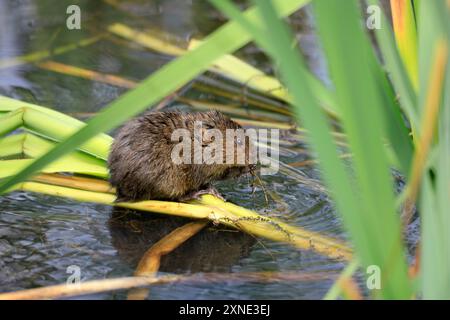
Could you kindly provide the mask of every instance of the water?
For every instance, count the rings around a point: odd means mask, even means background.
[[[14,192],[0,198],[0,292],[64,283],[68,277],[67,268],[72,265],[80,266],[82,281],[132,275],[137,263],[145,250],[163,236],[187,220],[157,216],[147,219],[133,215],[131,219],[123,220],[120,212],[113,212],[111,207],[91,204],[26,192]],[[161,273],[193,274],[201,278],[203,273],[245,273],[267,271],[292,272],[317,275],[315,281],[276,281],[261,283],[231,279],[218,283],[205,281],[152,287],[150,299],[279,299],[322,298],[344,264],[309,251],[301,251],[283,244],[253,238],[242,233],[209,227],[162,260]],[[211,8],[206,1],[121,1],[121,10],[103,1],[79,1],[82,12],[82,29],[70,31],[65,28],[66,8],[72,1],[0,0],[0,60],[73,43],[97,34],[114,21],[124,23],[134,28],[162,30],[183,39],[205,36],[225,21],[223,17]],[[121,88],[49,71],[32,64],[0,69],[0,94],[74,114],[96,112],[127,90]],[[345,238],[339,220],[324,195],[312,191],[280,173],[264,178],[268,189],[276,191],[289,206],[285,208],[271,202],[267,208],[261,190],[253,196],[247,180],[220,183],[218,187],[227,199],[242,206],[256,209],[264,214],[280,216],[291,224],[338,238]],[[50,58],[51,60],[139,81],[169,61],[170,57],[155,53],[117,38],[104,38],[92,45]],[[325,65],[315,43],[315,37],[310,26],[312,17],[301,11],[294,20],[298,38],[313,71],[326,82]],[[250,45],[235,53],[268,73],[272,72],[271,65],[262,52]],[[119,299],[127,297],[125,291],[92,295],[86,297],[92,299]],[[304,159],[303,155],[293,152],[285,161],[298,161]],[[309,175],[317,178],[317,172],[311,171]]]

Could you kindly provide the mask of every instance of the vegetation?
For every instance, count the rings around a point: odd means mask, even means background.
[[[373,30],[377,45],[373,45],[358,1],[318,0],[311,1],[321,42],[325,53],[332,82],[332,88],[326,87],[308,71],[302,56],[293,45],[293,35],[282,19],[310,1],[303,0],[254,1],[254,6],[242,13],[230,0],[210,0],[231,20],[199,43],[192,43],[188,50],[173,48],[152,40],[148,35],[138,35],[126,26],[114,24],[109,31],[147,46],[179,57],[167,64],[115,101],[86,123],[46,109],[5,98],[0,99],[0,133],[5,134],[23,125],[27,132],[19,136],[10,135],[0,140],[0,157],[23,153],[36,160],[24,159],[2,160],[0,193],[18,188],[109,204],[115,200],[107,184],[98,179],[74,178],[41,174],[68,171],[101,178],[106,178],[105,161],[112,138],[102,133],[114,128],[136,114],[166,98],[206,70],[224,75],[237,82],[244,83],[259,73],[261,78],[251,83],[252,90],[279,100],[282,105],[268,103],[270,108],[261,107],[260,111],[277,113],[274,119],[294,113],[297,123],[305,129],[308,143],[322,173],[323,182],[341,215],[355,252],[354,257],[347,247],[331,239],[289,226],[280,221],[261,218],[256,213],[207,196],[198,204],[173,204],[155,201],[121,205],[138,209],[215,220],[274,240],[285,241],[287,231],[296,247],[307,248],[310,239],[314,240],[313,249],[334,258],[353,259],[325,298],[336,298],[343,289],[346,297],[355,298],[346,285],[359,264],[364,274],[374,265],[381,271],[381,289],[367,291],[371,298],[394,299],[427,298],[450,299],[450,212],[447,205],[450,192],[450,93],[449,40],[450,2],[443,0],[427,1],[391,0],[392,22],[381,12],[381,28]],[[269,54],[280,73],[281,79],[269,77],[229,55],[252,39]],[[421,236],[420,247],[412,262],[408,262],[406,245],[403,239],[404,231],[417,207],[421,222]],[[396,194],[392,170],[398,170],[406,179],[406,186],[400,194]],[[75,73],[79,76],[98,78],[96,73],[57,67],[60,72]],[[121,82],[125,86],[134,87],[130,82],[103,77],[102,81]],[[342,148],[352,158],[344,162]],[[367,0],[370,5],[379,5],[378,0]],[[344,149],[338,138],[345,137]]]

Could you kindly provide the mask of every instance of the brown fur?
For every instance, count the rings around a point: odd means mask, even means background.
[[[131,120],[122,127],[114,141],[108,161],[110,172],[110,181],[117,191],[117,201],[131,201],[157,199],[162,200],[178,200],[188,194],[208,187],[211,182],[241,175],[250,171],[250,165],[204,164],[176,164],[172,162],[171,157],[172,148],[179,142],[172,142],[171,138],[173,130],[183,128],[189,130],[193,140],[194,121],[201,121],[208,129],[213,128],[221,130],[225,138],[225,128],[237,129],[242,127],[224,115],[215,111],[196,113],[166,112],[151,112]]]

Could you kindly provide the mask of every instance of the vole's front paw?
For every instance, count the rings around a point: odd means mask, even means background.
[[[226,200],[219,192],[216,188],[210,186],[205,189],[200,190],[189,193],[181,198],[180,199],[181,202],[187,202],[190,200],[201,200],[201,196],[207,194],[209,194],[214,196],[220,199],[225,202]]]

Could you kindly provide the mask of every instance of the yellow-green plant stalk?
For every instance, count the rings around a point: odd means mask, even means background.
[[[289,117],[276,113],[259,110],[245,110],[241,108],[236,104],[226,105],[210,101],[196,100],[183,97],[180,97],[176,100],[185,103],[198,110],[216,110],[230,115],[248,119],[264,121],[276,121],[285,123],[290,121]]]
[[[420,137],[418,140],[407,187],[405,192],[407,193],[408,197],[405,204],[404,215],[404,224],[407,225],[413,213],[415,203],[422,179],[430,151],[433,144],[433,139],[436,131],[441,103],[440,99],[441,97],[445,79],[445,73],[448,60],[448,41],[445,39],[440,39],[436,46],[434,60],[429,78],[429,86],[427,89],[427,97],[423,108],[424,112],[421,126]]]
[[[341,285],[340,284],[346,279],[351,278],[360,266],[360,265],[359,261],[355,258],[354,257],[344,269],[336,280],[333,285],[328,291],[324,297],[323,299],[326,300],[336,300],[341,295],[342,291]]]
[[[136,87],[139,83],[134,81],[113,75],[101,73],[87,69],[51,61],[45,61],[37,64],[38,67],[54,72],[99,82],[130,89]],[[278,113],[255,110],[250,111],[241,109],[238,105],[226,105],[204,101],[195,100],[183,97],[177,97],[176,100],[190,105],[195,109],[206,110],[214,109],[226,113],[256,120],[267,121],[277,120],[284,122],[290,121],[287,117]],[[279,108],[274,110],[279,111]]]
[[[204,196],[199,204],[192,204],[151,200],[132,203],[124,202],[115,203],[115,195],[111,193],[97,192],[35,182],[25,182],[14,187],[16,189],[69,198],[81,201],[98,203],[108,205],[113,205],[126,208],[144,211],[178,216],[195,219],[206,219],[244,231],[254,235],[275,241],[288,243],[298,248],[306,250],[313,250],[334,259],[349,260],[352,256],[352,250],[339,241],[298,227],[292,227],[280,221],[261,216],[250,210],[239,207],[230,203],[225,203],[211,196]],[[67,183],[59,181],[59,185]]]
[[[286,90],[278,79],[268,76],[259,70],[232,55],[226,55],[214,62],[209,71],[216,72],[241,83],[245,83],[249,86],[266,93],[269,93],[283,100],[288,100],[288,95]],[[177,56],[185,54],[187,50],[176,46],[161,40],[157,36],[135,30],[123,24],[115,23],[108,27],[108,31],[155,51],[165,54]],[[188,49],[192,50],[198,46],[202,41],[193,39],[189,41]]]
[[[279,103],[274,103],[265,99],[254,99],[250,97],[245,96],[239,93],[234,92],[225,90],[220,87],[218,88],[214,86],[199,82],[195,82],[192,87],[200,91],[239,102],[240,104],[243,99],[246,104],[256,107],[260,109],[279,113],[283,115],[292,116],[293,112],[288,108]]]
[[[122,37],[126,39],[131,39],[135,42],[141,45],[152,49],[153,50],[167,55],[178,56],[185,54],[186,50],[167,41],[161,39],[157,36],[153,35],[149,33],[142,32],[133,29],[123,24],[119,23],[114,23],[107,27],[108,31],[114,34]]]
[[[206,220],[197,220],[199,221],[190,222],[182,226],[177,228],[161,239],[149,248],[141,258],[134,273],[135,277],[144,276],[154,277],[159,270],[162,257],[170,253],[176,249],[199,232],[210,223]],[[138,288],[130,291],[127,296],[127,300],[144,300],[148,295],[150,290],[147,288]]]
[[[78,284],[62,284],[39,288],[29,289],[12,292],[0,293],[0,300],[27,300],[50,299],[62,298],[66,297],[91,294],[101,292],[140,287],[156,284],[164,284],[176,282],[185,278],[185,276],[173,275],[166,275],[168,276],[154,277],[130,277],[110,279],[95,280],[83,282]]]
[[[44,174],[39,174],[33,177],[31,181],[40,182],[46,184],[61,186],[65,186],[76,189],[95,192],[115,194],[115,189],[107,181],[103,180],[71,175],[50,174],[42,173]]]
[[[23,122],[22,119],[23,112],[20,110],[16,110],[0,117],[0,137],[16,129],[21,126]]]
[[[170,95],[206,70],[211,63],[223,56],[240,48],[251,40],[251,35],[242,30],[240,26],[233,22],[229,22],[208,36],[199,47],[183,55],[167,64],[141,82],[139,86],[129,91],[104,108],[101,113],[90,119],[88,123],[70,136],[65,139],[46,154],[40,157],[30,165],[16,175],[0,181],[0,193],[4,192],[20,182],[25,180],[40,170],[47,164],[82,145],[99,134],[115,128],[131,117],[166,98]],[[286,16],[301,7],[305,0],[286,0],[278,3],[281,16]],[[257,8],[253,7],[247,10],[245,14],[252,22],[259,19]]]
[[[238,218],[236,222],[239,224],[252,220],[264,222],[267,224],[272,224],[274,227],[284,231],[288,235],[295,235],[299,237],[298,241],[302,241],[302,245],[308,248],[316,247],[329,252],[333,255],[338,252],[341,252],[342,256],[346,258],[351,258],[351,251],[349,248],[333,239],[322,236],[318,237],[317,233],[291,226],[277,219],[263,217],[251,210],[241,207],[229,202],[225,202],[211,195],[203,195],[200,203],[214,207],[218,207],[228,211],[237,216]],[[275,240],[280,241],[279,238],[272,238]],[[259,225],[255,225],[256,228]]]
[[[45,50],[32,53],[27,55],[15,57],[0,59],[0,69],[12,67],[28,63],[39,61],[49,57],[69,52],[78,48],[88,46],[100,40],[104,35],[102,34],[93,37],[82,40],[77,43],[73,43],[69,44],[53,49]]]
[[[231,119],[235,121],[238,123],[243,126],[259,127],[266,128],[275,128],[283,130],[290,130],[295,128],[295,125],[287,123],[261,121],[244,119],[240,118],[233,118]]]
[[[29,132],[22,132],[22,133],[10,135],[0,140],[0,157],[6,158],[18,155],[27,157],[28,158],[37,158],[50,150],[54,147],[56,143],[37,136]],[[104,160],[94,157],[89,154],[79,151],[74,151],[64,157],[65,161],[71,163],[75,163],[91,165],[101,167],[105,167],[106,163]]]
[[[83,122],[53,110],[13,99],[2,96],[0,96],[0,122],[4,119],[9,123],[8,126],[11,130],[23,126],[32,131],[57,141],[63,140],[78,130],[85,125]],[[97,157],[106,161],[109,151],[113,138],[105,134],[100,134],[92,138],[82,145],[79,149]],[[5,115],[7,112],[15,111],[12,115]]]
[[[258,69],[230,54],[226,54],[219,59],[215,61],[209,69],[210,71],[221,75],[267,95],[270,95],[287,102],[291,103],[291,98],[287,90],[279,80],[266,74]],[[108,31],[155,51],[170,55],[179,56],[187,53],[184,49],[160,40],[157,36],[135,30],[123,24],[115,23],[108,27]],[[321,100],[321,104],[331,116],[337,117],[337,113],[335,108],[334,99],[329,91],[317,79],[310,75],[310,79],[312,83],[312,89],[317,92]],[[193,39],[189,41],[188,50],[192,50],[199,46],[203,41]],[[310,1],[305,0],[304,4]]]
[[[47,173],[55,173],[59,172],[76,173],[105,178],[108,176],[108,171],[106,167],[101,165],[97,165],[85,163],[83,162],[71,161],[69,154],[69,158],[62,157],[59,159],[49,164],[42,169],[42,172]],[[32,163],[35,159],[15,159],[13,160],[0,160],[0,179],[12,176],[19,172]]]
[[[102,73],[84,68],[82,68],[53,61],[45,61],[36,63],[37,67],[50,71],[81,78],[104,83],[129,89],[135,88],[138,84],[138,82],[114,75]],[[276,105],[275,100],[270,100],[270,103],[265,103],[262,99],[266,99],[258,95],[259,100],[253,99],[246,93],[245,98],[245,103],[261,109],[271,110],[271,113],[264,113],[271,119],[276,116],[283,117],[279,114],[291,115],[291,112],[285,108],[279,108],[282,106],[281,102]],[[222,88],[210,87],[200,82],[193,83],[193,87],[198,90],[207,92],[218,96],[236,100],[236,93],[224,91]],[[205,103],[195,102],[192,99],[193,107],[202,108]],[[238,109],[239,105],[234,105],[227,109],[233,108],[237,111],[247,112],[246,111]],[[184,101],[191,100],[183,97],[177,97],[176,100],[184,102]],[[221,108],[226,108],[227,106],[222,105]]]
[[[390,0],[394,31],[398,49],[412,84],[417,93],[419,85],[418,63],[417,40],[416,19],[415,21],[414,9],[411,0]]]
[[[96,81],[130,89],[135,87],[139,84],[137,82],[114,75],[101,73],[99,72],[86,69],[53,61],[44,61],[36,64],[39,67],[43,69],[63,74],[70,75],[86,79],[93,81]]]

